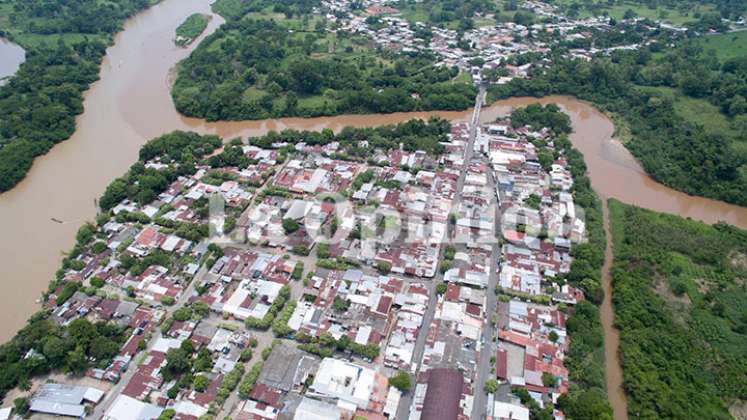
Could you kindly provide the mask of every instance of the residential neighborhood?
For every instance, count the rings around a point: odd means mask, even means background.
[[[124,334],[119,348],[108,349],[101,362],[84,372],[85,385],[65,380],[31,384],[30,413],[118,420],[158,418],[197,419],[213,416],[241,419],[374,418],[481,418],[528,418],[529,407],[516,390],[524,390],[538,407],[553,406],[570,385],[564,360],[571,340],[564,326],[574,304],[585,298],[583,292],[559,281],[570,270],[572,246],[585,240],[585,228],[572,199],[573,178],[554,134],[548,128],[514,127],[509,119],[480,124],[478,105],[471,122],[454,122],[441,139],[437,153],[400,146],[375,149],[367,160],[334,159],[349,146],[337,140],[318,146],[280,141],[262,149],[258,140],[216,146],[190,174],[178,176],[149,202],[123,200],[111,206],[111,213],[80,230],[81,251],[60,274],[65,284],[47,295],[54,322],[71,327],[82,320],[113,325]],[[172,166],[158,155],[142,164],[156,171]],[[224,162],[236,152],[243,156],[238,167]],[[32,351],[26,357],[45,357]],[[556,408],[554,418],[565,417]]]
[[[290,36],[287,44],[311,56],[322,36],[331,51],[376,51],[372,66],[387,67],[371,92],[384,93],[388,78],[403,78],[407,70],[398,57],[426,57],[441,72],[418,84],[463,84],[475,105],[424,107],[415,88],[396,98],[415,101],[413,119],[393,118],[391,124],[369,128],[366,114],[349,127],[334,122],[302,132],[287,121],[274,120],[230,138],[177,130],[147,142],[125,174],[111,182],[95,202],[96,216],[83,224],[40,301],[42,308],[0,356],[15,367],[0,375],[6,389],[0,419],[65,417],[113,420],[317,420],[326,419],[493,420],[566,419],[578,382],[573,373],[580,363],[574,348],[580,321],[573,319],[585,305],[599,305],[604,293],[597,279],[572,278],[573,271],[585,266],[592,229],[584,211],[597,202],[578,189],[592,191],[583,160],[568,138],[573,129],[558,130],[552,118],[521,122],[516,109],[482,109],[502,93],[488,88],[531,80],[559,60],[576,59],[582,63],[687,37],[686,27],[628,14],[622,19],[564,14],[565,5],[530,0],[492,12],[477,11],[466,19],[434,23],[423,1],[363,0],[323,0],[311,7],[313,19],[293,21],[295,10],[271,9],[274,16],[307,29],[279,29]],[[278,92],[295,82],[236,67],[233,72]],[[292,90],[281,101],[287,112],[301,100],[341,100],[332,88],[298,98]],[[280,113],[279,105],[268,100],[273,117],[302,115]],[[554,103],[538,111],[562,115]],[[302,40],[309,26],[320,39]],[[249,92],[221,92],[227,97],[251,96]],[[549,87],[525,95],[557,94]],[[230,39],[220,49],[235,48]],[[236,133],[209,128],[209,133]],[[51,217],[60,226],[70,222]]]

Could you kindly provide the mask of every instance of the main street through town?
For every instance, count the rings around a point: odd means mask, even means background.
[[[500,249],[498,245],[494,243],[491,261],[491,270],[487,293],[486,324],[483,337],[483,346],[480,352],[480,357],[477,382],[475,389],[475,401],[472,418],[480,419],[485,417],[485,403],[483,387],[484,381],[488,379],[490,372],[490,357],[492,350],[493,325],[490,321],[491,314],[495,312],[496,298],[493,292],[497,279],[495,270]],[[443,274],[439,271],[429,285],[430,298],[428,307],[424,315],[420,333],[417,338],[413,355],[413,364],[412,375],[414,383],[422,367],[422,362],[428,330],[434,318],[438,300],[436,289],[437,285],[443,282]],[[464,168],[457,181],[457,187],[452,204],[452,209],[458,209],[461,204],[465,180],[469,163],[473,159],[474,146],[480,122],[480,115],[486,92],[485,88],[481,86],[476,98],[474,110],[470,120],[469,135],[464,157]],[[414,395],[414,386],[412,391],[404,394],[400,400],[397,412],[396,419],[405,419],[409,418]],[[453,228],[450,223],[445,235],[444,242],[451,241]],[[489,187],[495,192],[494,181],[491,174]],[[439,261],[443,261],[444,245],[439,256]],[[464,246],[466,244],[454,244]],[[496,213],[496,223],[498,218]]]

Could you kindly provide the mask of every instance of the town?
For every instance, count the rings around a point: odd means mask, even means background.
[[[445,0],[139,0],[51,2],[0,0],[0,46],[18,46],[17,68],[0,79],[0,192],[19,190],[3,196],[5,294],[21,320],[6,318],[10,339],[0,347],[0,420],[68,418],[115,420],[455,420],[534,420],[654,418],[741,418],[745,412],[747,316],[743,283],[747,272],[746,196],[747,170],[747,61],[744,57],[745,6],[730,0],[683,0],[680,5],[641,1]],[[72,150],[61,154],[57,143],[69,139]],[[13,287],[33,290],[33,296],[15,295]],[[57,148],[54,157],[33,160]],[[157,44],[169,32],[168,47]]]
[[[470,122],[410,122],[379,132],[272,133],[260,138],[236,139],[224,144],[219,139],[172,133],[146,145],[125,179],[116,180],[99,202],[103,210],[95,224],[85,225],[45,301],[56,324],[77,329],[82,321],[116,326],[117,344],[92,353],[83,378],[29,384],[29,396],[16,399],[18,408],[37,414],[112,419],[173,419],[444,418],[529,419],[531,410],[549,410],[555,419],[565,417],[555,403],[569,388],[569,374],[564,362],[570,340],[564,323],[584,294],[563,280],[570,269],[572,246],[586,240],[584,221],[573,202],[573,179],[556,134],[547,127],[513,126],[510,120],[479,122],[485,90],[481,89]],[[525,7],[555,23],[497,23],[460,32],[419,22],[412,24],[387,2],[366,2],[362,15],[346,0],[323,2],[332,30],[373,39],[381,49],[402,53],[429,51],[440,58],[436,65],[457,68],[478,86],[484,81],[500,84],[530,75],[532,67],[546,65],[550,43],[590,45],[582,40],[611,27],[604,18],[575,21],[559,17],[549,4],[527,2]],[[588,58],[599,51],[593,47],[569,49],[571,55]],[[41,347],[24,355],[28,359],[49,357]]]
[[[533,69],[546,67],[553,61],[550,52],[553,47],[562,46],[568,50],[563,56],[588,60],[598,54],[608,54],[616,50],[637,49],[645,45],[681,37],[686,28],[633,16],[623,22],[617,22],[601,16],[582,19],[574,19],[562,14],[551,4],[538,1],[524,1],[522,7],[523,12],[515,14],[512,20],[499,20],[496,13],[477,13],[466,28],[455,28],[432,25],[426,22],[416,21],[396,8],[399,2],[387,0],[374,0],[362,2],[352,2],[348,0],[325,0],[321,9],[330,23],[328,31],[345,33],[349,36],[362,36],[373,41],[379,49],[400,54],[431,53],[438,57],[436,66],[456,68],[476,84],[487,82],[502,85],[514,79],[530,77]]]
[[[222,144],[214,137],[175,132],[149,142],[126,176],[112,183],[100,201],[103,211],[94,223],[83,226],[45,303],[55,324],[72,329],[110,325],[119,347],[92,345],[84,375],[29,383],[30,398],[19,398],[30,413],[117,420],[154,418],[195,419],[211,417],[240,419],[377,418],[460,418],[529,419],[530,410],[550,410],[556,419],[564,414],[553,406],[568,389],[569,377],[564,362],[570,339],[564,324],[585,293],[565,283],[574,245],[586,241],[585,221],[572,196],[574,181],[558,134],[548,127],[516,126],[509,118],[480,123],[482,92],[470,121],[452,123],[434,118],[374,129],[344,129],[340,133],[284,132]],[[25,354],[25,359],[47,359],[50,351],[46,345]]]

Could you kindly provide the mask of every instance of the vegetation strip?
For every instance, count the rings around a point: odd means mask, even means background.
[[[45,2],[17,0],[5,1],[12,9],[9,28],[3,30],[5,35],[26,49],[26,60],[15,75],[0,88],[0,175],[0,193],[12,188],[25,177],[36,157],[45,154],[56,144],[69,138],[75,132],[75,117],[83,112],[83,92],[98,78],[99,68],[107,46],[126,18],[151,5],[148,0],[121,0],[113,6],[108,2],[63,2],[56,8],[47,8]]]
[[[747,388],[747,296],[743,283],[747,275],[747,232],[725,224],[708,225],[674,216],[655,213],[610,199],[609,205],[614,241],[615,262],[613,267],[615,322],[620,330],[625,390],[628,395],[629,415],[650,418],[731,418],[728,408],[744,398]]]

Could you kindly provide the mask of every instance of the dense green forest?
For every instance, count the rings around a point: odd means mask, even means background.
[[[727,406],[736,399],[747,399],[747,291],[744,286],[747,275],[747,233],[725,224],[708,225],[674,216],[655,213],[612,200],[610,206],[615,258],[613,270],[616,323],[621,333],[621,348],[625,390],[628,395],[629,415],[642,418],[688,418],[729,419]]]
[[[522,108],[518,108],[512,111],[510,119],[513,128],[528,126],[537,131],[547,127],[554,135],[569,134],[572,130],[571,121],[569,116],[561,111],[557,104],[549,104],[545,106],[538,103],[534,103]]]
[[[152,2],[148,0],[128,0],[113,2],[104,2],[97,0],[9,0],[0,3],[9,5],[11,10],[9,20],[12,28],[10,32],[19,31],[40,34],[78,33],[85,34],[114,33],[120,28],[123,19],[146,7]]]
[[[374,113],[423,110],[461,110],[473,105],[476,88],[467,82],[456,82],[457,69],[432,67],[435,57],[429,54],[400,55],[376,50],[370,40],[364,37],[329,33],[324,30],[324,22],[317,16],[262,18],[270,10],[265,8],[263,13],[254,12],[245,18],[229,21],[204,41],[180,66],[172,94],[177,109],[183,114],[215,120],[257,119],[286,116],[317,116],[347,113]]]
[[[686,43],[678,48],[659,52],[657,46],[636,51],[620,51],[607,58],[596,58],[589,62],[578,60],[557,59],[555,64],[544,70],[536,72],[531,80],[515,80],[506,85],[491,88],[492,97],[523,96],[542,96],[550,94],[570,94],[593,102],[603,110],[621,117],[618,122],[623,122],[630,130],[632,138],[623,140],[648,173],[660,182],[682,191],[747,206],[747,90],[747,60],[743,57],[720,61],[714,52],[708,52],[695,43]],[[714,121],[723,121],[722,127],[715,126]],[[714,111],[704,118],[711,107]]]
[[[39,1],[9,0],[0,2],[0,10],[8,12],[9,27],[2,28],[3,32],[26,49],[26,60],[15,75],[0,90],[0,192],[9,190],[24,178],[35,157],[46,153],[57,143],[70,137],[75,129],[75,117],[83,111],[82,94],[98,76],[98,68],[112,34],[118,30],[125,18],[150,4],[148,0],[123,0],[115,3],[92,0],[51,0]]]
[[[544,160],[542,156],[549,153],[551,162],[562,155],[568,160],[570,170],[574,178],[573,192],[575,203],[584,210],[588,241],[574,245],[572,255],[574,259],[569,273],[561,279],[583,290],[587,299],[578,303],[574,308],[566,324],[570,339],[570,346],[566,362],[571,382],[568,393],[559,398],[558,405],[570,418],[577,420],[598,420],[611,419],[612,411],[606,398],[603,335],[598,306],[603,298],[601,279],[606,239],[602,223],[602,212],[601,203],[591,185],[583,155],[573,147],[566,135],[571,131],[570,118],[554,104],[545,105],[533,104],[512,111],[511,122],[516,126],[528,125],[536,129],[547,127],[557,135],[552,149],[543,140],[535,140],[540,162]]]
[[[106,367],[117,353],[127,336],[127,330],[110,323],[92,323],[83,319],[76,320],[65,326],[60,326],[45,313],[41,312],[33,316],[25,327],[18,332],[10,341],[0,346],[0,395],[4,396],[8,391],[18,386],[25,389],[31,386],[31,377],[55,370],[61,370],[78,375],[82,374],[91,366]],[[97,360],[95,364],[90,360]]]

